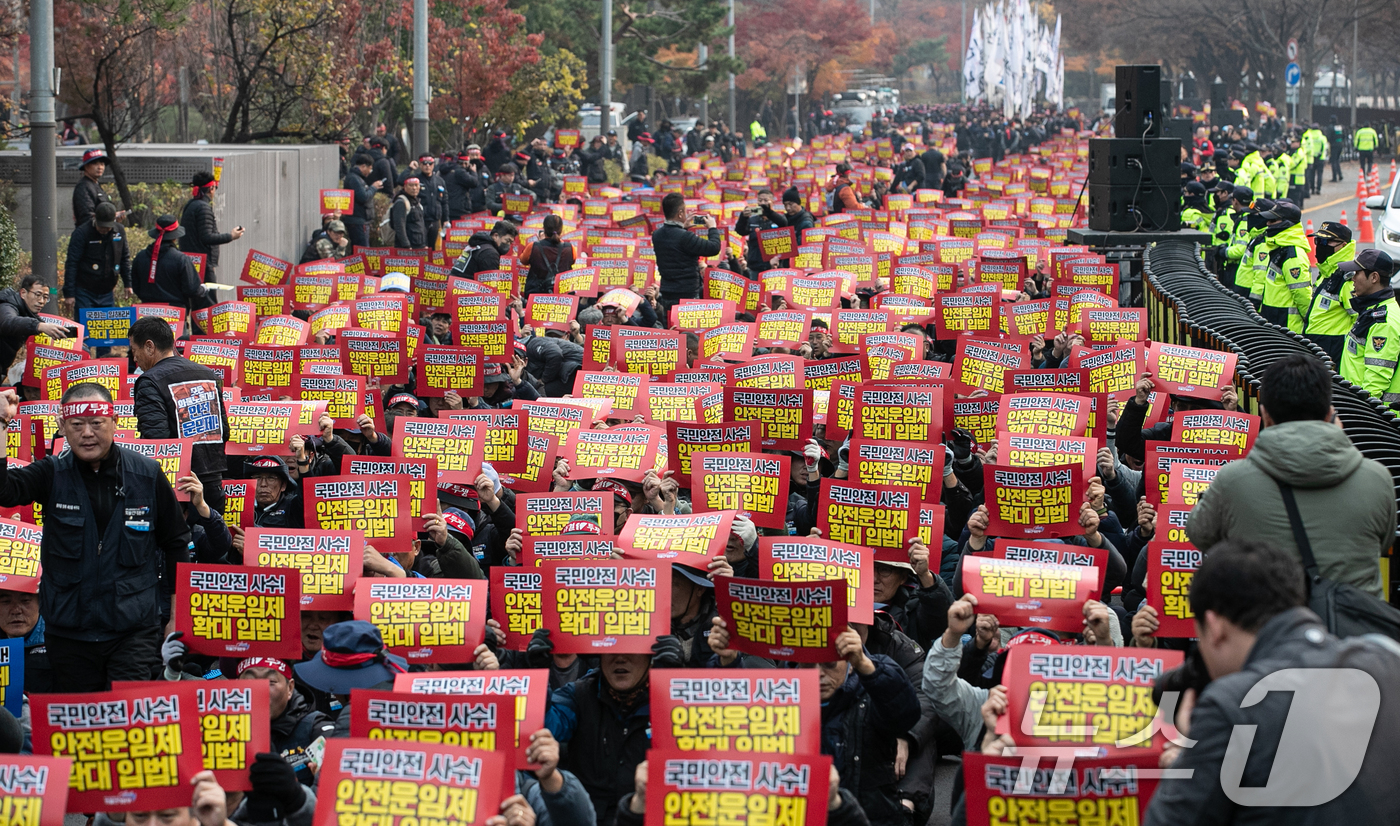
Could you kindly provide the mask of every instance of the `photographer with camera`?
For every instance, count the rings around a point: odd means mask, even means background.
[[[738,216],[734,229],[740,236],[747,236],[745,259],[751,273],[756,273],[771,269],[774,265],[763,257],[758,232],[764,229],[785,228],[789,225],[787,215],[773,209],[773,195],[770,189],[764,188],[757,191],[756,205],[750,206]]]
[[[666,221],[654,231],[652,238],[660,284],[660,301],[667,314],[671,306],[683,299],[697,299],[701,297],[700,259],[718,255],[721,250],[721,234],[712,215],[696,215],[688,222],[692,226],[705,226],[708,234],[703,238],[693,233],[687,224],[688,213],[683,194],[672,192],[662,199],[662,209]]]

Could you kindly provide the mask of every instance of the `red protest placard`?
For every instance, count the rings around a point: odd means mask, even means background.
[[[1259,432],[1261,421],[1259,416],[1236,411],[1212,410],[1176,412],[1173,423],[1173,441],[1185,444],[1207,444],[1234,447],[1243,455],[1248,452]]]
[[[407,458],[436,459],[438,463],[438,481],[473,485],[479,475],[485,448],[486,428],[478,422],[457,420],[429,419],[410,417],[399,417],[394,420],[393,454]]]
[[[728,421],[716,424],[690,424],[671,422],[667,424],[668,468],[675,472],[678,483],[684,487],[692,484],[691,470],[694,457],[703,453],[755,452],[762,440],[760,423]]]
[[[612,411],[620,417],[630,417],[638,406],[640,399],[644,397],[643,388],[646,384],[645,378],[642,374],[609,372],[593,372],[581,370],[575,373],[572,395],[576,398],[605,398],[612,402]]]
[[[334,427],[344,429],[359,429],[355,419],[363,413],[375,418],[378,405],[366,406],[366,381],[363,376],[298,374],[293,377],[289,393],[294,400],[326,402],[326,412],[334,421]]]
[[[426,344],[418,348],[416,355],[416,377],[415,394],[420,398],[441,398],[449,391],[454,391],[464,398],[481,395],[483,390],[485,358],[480,348],[474,348]]]
[[[412,318],[411,313],[412,304],[410,295],[400,293],[377,293],[352,301],[352,327],[398,334],[405,332]]]
[[[829,662],[840,659],[835,647],[835,639],[848,627],[848,586],[845,578],[816,582],[782,582],[726,577],[715,577],[715,597],[718,614],[727,624],[730,649],[771,659],[795,662]]]
[[[0,521],[0,589],[33,594],[38,593],[42,569],[40,563],[40,546],[43,528],[6,518]]]
[[[296,374],[296,363],[297,347],[255,344],[251,343],[243,347],[240,366],[243,386],[251,388],[258,387],[270,387],[275,388],[290,387]]]
[[[1038,369],[1007,371],[1004,382],[1004,390],[1005,394],[1018,393],[1085,393],[1086,371],[1079,369],[1065,369],[1039,370]]]
[[[46,370],[42,378],[43,399],[58,401],[72,385],[90,382],[100,384],[107,389],[114,399],[131,397],[127,389],[127,364],[125,360],[109,359],[99,360],[89,360],[56,366]]]
[[[354,191],[350,189],[320,189],[319,193],[320,203],[320,211],[321,215],[334,214],[346,215],[352,213],[354,206]]]
[[[1064,543],[1038,542],[1009,539],[998,539],[991,553],[992,558],[1064,566],[1093,567],[1099,572],[1100,580],[1090,593],[1089,599],[1101,599],[1103,579],[1107,574],[1108,548],[1107,544],[1098,548]]]
[[[290,438],[295,435],[320,435],[315,422],[326,409],[325,402],[244,402],[227,405],[226,410],[229,426],[229,440],[224,447],[228,455],[291,455]]]
[[[919,492],[913,488],[890,485],[870,485],[835,479],[823,480],[818,508],[817,526],[825,537],[832,541],[881,549],[890,549],[903,553],[902,561],[907,561],[907,541],[917,536]]]
[[[1096,458],[1099,442],[1097,438],[1076,436],[1071,437],[1034,435],[999,432],[996,437],[998,463],[1009,467],[1020,468],[1043,468],[1070,464],[1083,466],[1085,480],[1097,475]]]
[[[336,274],[343,271],[342,265],[336,263],[334,270],[321,273],[298,271],[292,276],[290,284],[290,307],[294,310],[314,311],[328,305],[336,300]],[[302,265],[308,267],[314,265]]]
[[[745,362],[731,365],[727,368],[728,376],[724,386],[740,388],[775,389],[799,389],[806,385],[803,377],[804,359],[800,357],[775,354],[755,357]]]
[[[941,495],[944,472],[944,448],[939,444],[867,439],[852,437],[849,446],[849,479],[860,484],[906,486],[916,489],[922,501],[937,502]]]
[[[723,385],[717,383],[697,384],[662,382],[653,382],[648,385],[645,397],[645,408],[639,411],[650,422],[658,425],[671,422],[694,423],[698,421],[697,398],[719,395],[722,414]]]
[[[673,749],[684,752],[765,752],[775,754],[817,754],[820,750],[820,689],[817,671],[809,669],[771,672],[736,670],[717,680],[712,669],[669,669],[653,673],[650,680],[650,704],[653,711],[652,745],[654,749]]]
[[[997,418],[997,430],[1001,432],[1032,435],[1069,436],[1084,435],[1090,412],[1090,401],[1085,397],[1060,393],[1031,394],[1027,393],[1007,393],[1001,397]]]
[[[1151,373],[1157,391],[1177,395],[1219,400],[1222,389],[1233,381],[1237,356],[1234,352],[1225,352],[1150,341],[1146,348],[1146,371]]]
[[[1067,822],[1087,823],[1089,816],[1102,816],[1105,822],[1146,823],[1148,805],[1157,788],[1156,772],[1159,756],[1154,754],[1093,758],[1074,756],[1073,767],[1063,772],[1056,769],[1053,758],[1047,763],[1038,758],[1028,758],[1038,764],[1026,769],[1026,757],[1021,755],[990,756],[970,751],[963,757],[963,770],[966,778],[966,809],[968,826],[999,826],[1012,822],[1005,819],[1022,813],[1063,812]]]
[[[483,826],[488,818],[497,815],[503,793],[502,778],[507,769],[495,752],[433,743],[390,743],[383,740],[353,738],[328,740],[319,776],[328,789],[365,790],[392,787],[399,795],[392,806],[381,805],[374,794],[324,795],[317,805],[313,826],[337,826],[346,820],[373,819],[381,826],[398,826],[441,817],[443,812],[451,812],[451,821],[462,826]]]
[[[310,323],[289,315],[261,316],[254,339],[255,343],[266,345],[297,346],[307,343],[310,332]]]
[[[525,651],[535,631],[542,627],[543,619],[541,600],[542,574],[533,566],[529,569],[500,566],[493,566],[490,570],[490,583],[489,587],[491,616],[496,618],[505,634],[505,640],[502,647],[508,650]]]
[[[301,574],[294,569],[180,563],[175,588],[175,621],[177,630],[185,632],[183,640],[192,653],[223,657],[263,656],[294,660],[301,656],[300,617]]]
[[[371,578],[358,580],[355,587],[355,619],[374,623],[390,651],[411,663],[471,662],[474,658],[474,651],[484,640],[487,603],[486,584],[479,580],[406,578],[400,579]]]
[[[753,344],[757,347],[797,349],[807,340],[813,316],[811,312],[803,310],[774,310],[759,315]]]
[[[614,558],[614,551],[620,554],[621,550],[614,538],[581,534],[553,537],[542,537],[530,536],[524,537],[519,559],[521,567],[535,569],[546,561],[608,560]]]
[[[438,508],[436,493],[437,479],[437,462],[435,458],[414,458],[347,455],[341,457],[341,470],[344,475],[379,477],[394,475],[407,475],[410,479],[410,514],[415,531],[422,531],[424,513],[435,513]]]
[[[160,466],[175,492],[176,500],[184,502],[189,500],[189,494],[175,488],[179,479],[190,474],[190,470],[195,439],[135,439],[121,443],[122,447],[156,461]]]
[[[809,278],[793,277],[788,280],[787,290],[778,290],[775,294],[783,295],[788,304],[795,308],[826,312],[839,308],[846,281],[842,278],[813,277]]]
[[[708,268],[702,274],[702,297],[708,299],[718,299],[733,303],[741,310],[751,312],[757,309],[762,297],[762,286],[761,282],[747,278],[742,275],[724,269]]]
[[[274,285],[282,284],[292,272],[294,265],[268,254],[255,250],[249,250],[240,274],[240,280],[251,284]]]
[[[730,360],[742,360],[752,355],[755,326],[754,322],[733,322],[704,330],[700,333],[700,357],[704,359],[724,358]]]
[[[1028,645],[1011,648],[1002,680],[1007,687],[1008,706],[1004,726],[1018,746],[1053,746],[1100,750],[1108,755],[1133,753],[1156,756],[1167,743],[1167,733],[1158,722],[1152,693],[1158,676],[1183,662],[1183,651],[1106,647],[1074,649]]]
[[[1086,344],[1095,349],[1109,349],[1122,341],[1139,342],[1146,340],[1148,329],[1147,309],[1143,308],[1107,308],[1083,307],[1078,310],[1078,316],[1073,326],[1083,335]]]
[[[869,369],[865,359],[861,357],[848,357],[815,361],[808,361],[804,367],[804,376],[807,388],[817,390],[831,390],[835,381],[846,381],[858,384],[870,379]]]
[[[256,506],[256,483],[251,480],[233,480],[225,479],[222,484],[225,504],[223,510],[225,524],[231,527],[252,527],[255,517],[254,510]]]
[[[72,811],[147,811],[188,807],[190,803],[190,779],[203,769],[199,712],[195,684],[158,681],[101,692],[82,694],[35,694],[30,697],[33,745],[38,754],[72,759],[66,807]]]
[[[997,316],[1000,296],[990,294],[955,293],[951,294],[939,294],[936,298],[937,339],[955,339],[964,334],[981,334],[994,333],[998,324]]]
[[[454,323],[452,340],[457,346],[475,348],[480,348],[487,363],[511,364],[514,356],[515,325],[513,319],[502,321],[471,323]]]
[[[408,551],[414,536],[411,514],[412,478],[406,475],[394,475],[374,478],[355,476],[320,476],[307,478],[302,487],[306,525],[329,531],[357,531],[362,533],[365,541],[383,553]]]
[[[582,400],[543,399],[530,402],[516,402],[514,407],[529,412],[532,432],[554,436],[562,442],[574,430],[589,427],[600,418],[597,409],[582,403]]]
[[[1107,393],[1115,398],[1120,399],[1132,394],[1137,381],[1145,370],[1144,347],[1138,343],[1094,351],[1084,350],[1071,353],[1070,366],[1084,370],[1086,374],[1085,393]]]
[[[481,410],[453,411],[447,414],[446,419],[474,422],[485,428],[485,439],[482,457],[484,462],[489,462],[498,473],[513,473],[521,471],[525,468],[527,437],[529,433],[529,413],[523,410],[505,409],[485,409]]]
[[[794,228],[789,226],[756,231],[762,256],[765,261],[775,258],[788,258],[795,254],[797,240]]]
[[[1005,392],[1005,376],[1008,371],[1024,370],[1030,367],[1030,355],[1024,351],[1017,353],[1004,348],[994,341],[959,338],[952,372],[957,392],[961,394],[969,394],[979,389],[998,394]]]
[[[526,536],[555,536],[567,533],[609,536],[613,534],[613,496],[611,492],[579,492],[530,494],[517,496],[515,512],[516,516],[516,527],[521,528]]]
[[[577,267],[573,269],[560,272],[555,277],[553,294],[596,297],[598,293],[598,267]]]
[[[0,789],[6,796],[4,803],[8,810],[14,812],[16,826],[64,826],[70,775],[73,763],[71,759],[29,755],[7,754],[0,756],[0,777],[5,779]]]
[[[635,431],[576,429],[565,439],[559,455],[569,461],[571,480],[591,478],[611,478],[640,483],[648,470],[655,466],[658,441],[650,431]]]
[[[669,562],[655,561],[548,562],[541,565],[543,622],[550,630],[555,652],[585,654],[610,653],[630,653],[649,654],[656,637],[670,632],[671,567]]]
[[[276,286],[238,286],[236,292],[237,300],[253,304],[256,309],[257,315],[261,317],[283,315],[290,311],[292,288],[288,286],[280,285]]]
[[[364,376],[367,380],[387,384],[407,382],[409,368],[413,365],[408,355],[409,345],[405,336],[387,338],[373,337],[353,337],[341,335],[339,339],[342,362],[346,374]]]
[[[566,332],[570,329],[570,323],[576,316],[580,299],[577,294],[561,295],[537,293],[529,297],[526,305],[524,323],[534,329],[551,330]]]
[[[761,579],[776,582],[818,582],[843,579],[847,584],[848,622],[873,623],[874,599],[872,588],[875,554],[870,548],[833,542],[811,537],[759,537],[758,569]]]
[[[1013,337],[1041,335],[1050,338],[1056,331],[1054,327],[1054,316],[1051,298],[1042,300],[1000,304],[1001,331]]]
[[[353,588],[363,567],[364,536],[359,530],[311,530],[251,527],[245,531],[244,565],[251,568],[294,568],[301,572],[300,592],[301,610],[326,610],[349,611],[353,609]]]
[[[1057,631],[1078,632],[1083,629],[1083,604],[1100,588],[1101,572],[1095,567],[1066,566],[969,554],[962,559],[962,591],[976,596],[979,611],[995,615],[1009,626],[1033,626]]]
[[[938,442],[942,439],[943,387],[900,388],[861,384],[855,391],[851,438],[916,442]]]
[[[227,790],[251,790],[252,786],[248,770],[254,762],[256,754],[270,751],[270,710],[269,685],[266,681],[236,680],[204,683],[197,688],[196,702],[200,723],[203,768],[214,772],[219,784]],[[299,627],[293,637],[299,640]]]
[[[671,327],[680,331],[701,331],[714,328],[733,322],[737,311],[737,304],[733,301],[722,299],[681,299],[671,310]]]
[[[1041,538],[1079,535],[1083,533],[1078,521],[1085,483],[1082,467],[1073,465],[1038,468],[1018,468],[988,464],[983,466],[985,497],[990,519],[987,535],[1000,537]]]
[[[692,458],[692,504],[695,511],[735,511],[761,528],[785,529],[786,525],[791,456],[755,453],[699,453]]]
[[[618,335],[611,338],[609,348],[609,360],[625,373],[664,376],[682,368],[685,363],[685,353],[684,334],[676,331],[648,331],[640,335]]]
[[[27,359],[22,384],[31,387],[40,387],[44,374],[48,369],[85,360],[88,356],[85,350],[76,351],[61,347],[36,343],[34,336],[27,340],[25,345]]]
[[[401,694],[482,696],[503,695],[518,698],[515,708],[515,768],[532,769],[525,755],[530,735],[543,728],[548,693],[549,670],[541,670],[455,671],[398,674],[395,679],[394,691]]]
[[[1233,446],[1169,442],[1147,441],[1143,469],[1143,482],[1147,500],[1154,505],[1167,504],[1171,469],[1179,463],[1218,467],[1240,458],[1239,449]]]
[[[1154,636],[1165,638],[1195,638],[1197,634],[1195,618],[1190,606],[1189,593],[1194,574],[1204,560],[1205,553],[1187,544],[1175,543],[1164,539],[1150,542],[1147,550],[1146,601],[1157,613],[1159,627]]]
[[[377,690],[354,690],[349,706],[350,737],[382,741],[437,743],[496,752],[513,748],[516,698],[505,695],[483,695],[467,698]],[[513,795],[515,780],[513,772],[508,772],[506,780]]]
[[[1173,465],[1170,470],[1166,497],[1169,504],[1177,504],[1194,505],[1204,493],[1213,481],[1220,468],[1213,466],[1179,463]]]
[[[617,544],[628,559],[667,560],[684,564],[701,571],[706,570],[711,559],[722,554],[729,539],[735,515],[732,511],[670,515],[658,514],[634,514],[629,517],[618,538]]]
[[[502,484],[518,493],[533,493],[547,491],[552,484],[552,474],[556,464],[556,459],[559,442],[559,438],[546,434],[540,434],[530,430],[525,437],[522,469],[507,473],[498,471]]]
[[[814,422],[812,412],[813,393],[812,389],[798,390],[768,390],[728,388],[724,392],[724,420],[729,421],[753,421],[761,424],[761,436],[760,447],[764,449],[802,450],[811,436]]]
[[[677,750],[653,749],[646,754],[655,778],[649,781],[646,822],[674,826],[704,826],[729,819],[726,814],[733,811],[735,821],[758,822],[757,812],[789,826],[822,826],[828,821],[824,802],[828,796],[832,757],[813,753],[797,756],[778,754],[746,754],[733,752],[699,755]]]

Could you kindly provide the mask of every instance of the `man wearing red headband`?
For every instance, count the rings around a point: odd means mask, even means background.
[[[45,518],[41,550],[40,606],[55,684],[70,692],[105,691],[113,680],[149,680],[160,663],[163,608],[171,610],[177,563],[189,561],[190,532],[170,484],[157,462],[114,444],[116,425],[111,394],[101,384],[83,383],[69,388],[62,398],[60,432],[70,450],[15,469],[0,463],[0,508],[41,502]],[[12,389],[0,390],[0,423],[7,423],[18,400]]]
[[[228,233],[220,233],[212,202],[218,183],[210,173],[202,170],[195,173],[192,179],[191,200],[184,206],[178,222],[189,231],[179,239],[179,249],[183,252],[205,254],[204,282],[210,283],[215,281],[215,269],[219,262],[219,247],[240,238],[245,231],[240,225]]]

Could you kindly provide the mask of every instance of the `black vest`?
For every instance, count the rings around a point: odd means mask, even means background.
[[[47,634],[88,641],[108,641],[143,629],[159,627],[161,621],[159,585],[163,556],[155,540],[156,497],[163,474],[157,462],[114,445],[117,456],[118,495],[112,517],[106,526],[95,525],[94,510],[71,452],[53,459],[54,475],[49,501],[43,502],[45,528],[40,546],[43,571],[40,606]]]
[[[600,697],[601,674],[593,673],[575,683],[576,726],[567,751],[560,765],[577,776],[591,798],[600,824],[614,822],[619,799],[635,787],[635,767],[645,758],[650,745],[650,716],[642,708],[621,720],[617,704]]]

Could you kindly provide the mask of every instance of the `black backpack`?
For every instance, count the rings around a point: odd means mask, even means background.
[[[1400,609],[1352,585],[1333,581],[1321,575],[1304,528],[1292,487],[1282,483],[1278,484],[1291,526],[1304,566],[1309,587],[1308,607],[1320,617],[1331,633],[1340,638],[1354,637],[1370,634],[1379,634],[1400,641]]]

